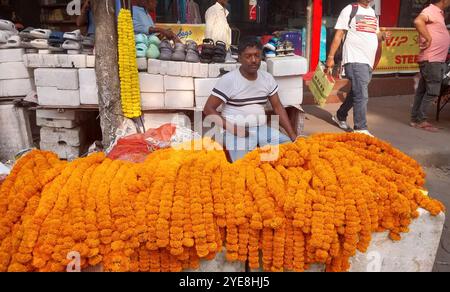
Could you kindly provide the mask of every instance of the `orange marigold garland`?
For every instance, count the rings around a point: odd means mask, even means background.
[[[358,251],[367,251],[373,232],[388,231],[391,240],[400,240],[402,233],[408,232],[413,219],[419,217],[418,208],[424,208],[435,216],[446,209],[442,203],[427,196],[424,190],[425,176],[419,164],[388,144],[374,138],[356,134],[322,134],[281,146],[279,159],[268,163],[260,160],[260,154],[274,149],[257,149],[235,164],[229,164],[220,150],[205,151],[216,147],[208,140],[204,139],[204,149],[195,151],[168,149],[155,152],[142,164],[108,160],[103,154],[96,154],[69,163],[60,161],[52,153],[34,151],[20,159],[0,189],[0,271],[63,271],[69,260],[66,255],[72,251],[79,253],[82,268],[100,265],[107,271],[178,271],[198,268],[201,260],[212,260],[225,244],[228,261],[248,261],[252,270],[260,269],[260,251],[265,271],[305,270],[313,263],[325,263],[328,271],[347,271],[350,267],[350,258]]]

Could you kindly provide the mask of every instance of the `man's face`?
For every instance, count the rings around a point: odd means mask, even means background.
[[[250,74],[255,74],[259,69],[261,65],[262,55],[262,51],[256,47],[248,47],[239,57],[239,62],[240,60],[242,70]]]
[[[358,3],[363,4],[361,5],[368,6],[370,4],[371,4],[372,1],[370,0],[358,0]]]
[[[220,0],[216,1],[219,2],[222,6],[226,7],[228,4],[228,0]]]

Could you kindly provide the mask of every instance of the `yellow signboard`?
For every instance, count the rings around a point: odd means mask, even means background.
[[[176,24],[158,23],[155,27],[166,29],[170,29],[184,42],[187,40],[194,40],[198,45],[202,43],[205,37],[206,25],[204,24]]]
[[[413,73],[419,71],[418,56],[420,51],[419,46],[419,36],[417,31],[413,28],[381,28],[382,31],[391,32],[392,36],[390,40],[383,42],[383,48],[381,58],[375,72],[379,74],[386,73]]]

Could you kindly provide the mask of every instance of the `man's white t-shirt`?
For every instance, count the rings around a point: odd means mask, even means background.
[[[225,104],[221,115],[228,121],[236,125],[253,127],[263,125],[267,123],[267,119],[265,111],[265,107],[269,98],[278,92],[278,86],[273,76],[265,71],[259,70],[257,79],[253,81],[246,79],[241,73],[239,68],[223,76],[217,83],[213,90],[212,95],[217,97],[222,100]]]
[[[356,15],[352,20],[349,28],[349,22],[352,9],[352,5],[349,5],[343,9],[338,19],[335,29],[344,30],[348,31],[343,50],[343,64],[352,63],[360,63],[367,64],[372,68],[375,62],[375,59],[378,46],[378,39],[377,34],[379,31],[379,22],[374,10],[371,7],[365,8],[359,5]]]

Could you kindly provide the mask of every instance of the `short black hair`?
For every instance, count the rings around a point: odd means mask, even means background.
[[[262,51],[263,49],[263,47],[261,43],[257,37],[252,36],[242,39],[239,43],[238,52],[240,56],[247,48],[257,48],[257,49]]]

